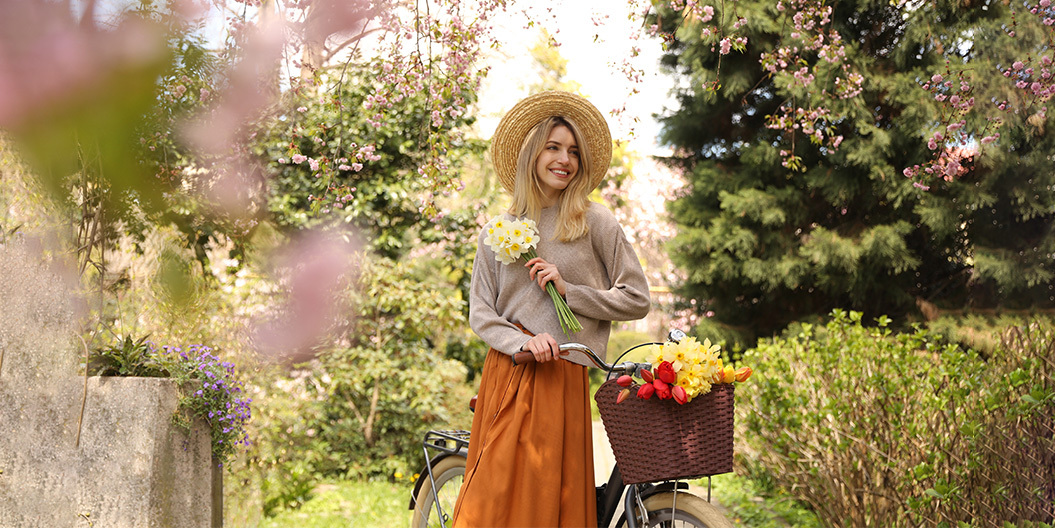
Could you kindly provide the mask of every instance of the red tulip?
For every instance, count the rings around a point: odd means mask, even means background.
[[[680,404],[685,404],[688,400],[688,396],[683,387],[679,385],[675,385],[672,389],[673,398]]]
[[[621,375],[617,380],[617,384],[623,387],[629,387],[633,382],[632,377],[628,375]]]
[[[641,370],[640,373],[641,378],[645,381],[646,384],[652,383],[654,377],[651,371],[647,370]]]
[[[747,380],[751,375],[753,371],[750,367],[744,367],[740,368],[736,370],[735,375],[735,380],[738,382],[742,382]]]
[[[630,393],[630,389],[623,389],[617,396],[616,402],[617,404],[621,403],[628,397]]]
[[[656,376],[664,382],[668,384],[675,384],[677,376],[671,363],[667,361],[663,361],[656,369]]]
[[[655,387],[655,392],[657,396],[661,399],[668,399],[672,398],[671,386],[659,379],[654,380],[652,385]]]
[[[655,387],[650,382],[641,386],[637,393],[637,397],[644,399],[648,399],[652,396],[655,391]]]

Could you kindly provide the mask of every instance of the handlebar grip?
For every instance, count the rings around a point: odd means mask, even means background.
[[[512,356],[512,361],[514,365],[521,365],[530,362],[535,362],[534,355],[529,351],[522,351],[517,353]]]

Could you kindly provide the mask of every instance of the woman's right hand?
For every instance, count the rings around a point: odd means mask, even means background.
[[[523,351],[531,352],[537,362],[541,363],[558,358],[559,353],[559,345],[555,339],[548,333],[542,333],[532,337],[522,348]]]

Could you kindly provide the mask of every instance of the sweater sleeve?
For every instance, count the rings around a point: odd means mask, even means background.
[[[497,286],[498,282],[497,269],[498,264],[492,251],[483,244],[482,234],[479,239],[471,277],[469,309],[469,323],[474,332],[490,346],[503,353],[512,355],[518,352],[530,338],[515,325],[501,316],[496,307],[498,295]]]
[[[570,308],[576,313],[599,320],[622,321],[641,319],[648,314],[651,304],[647,281],[635,251],[618,224],[609,212],[594,236],[599,237],[596,247],[608,273],[611,287],[605,290],[582,285],[566,284],[566,299]]]

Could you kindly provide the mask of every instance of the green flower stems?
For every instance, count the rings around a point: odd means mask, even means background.
[[[553,301],[563,331],[566,335],[575,332],[581,331],[582,327],[568,305],[564,298],[560,295],[552,281],[545,284],[545,288]],[[528,260],[539,257],[533,247],[524,253]]]

